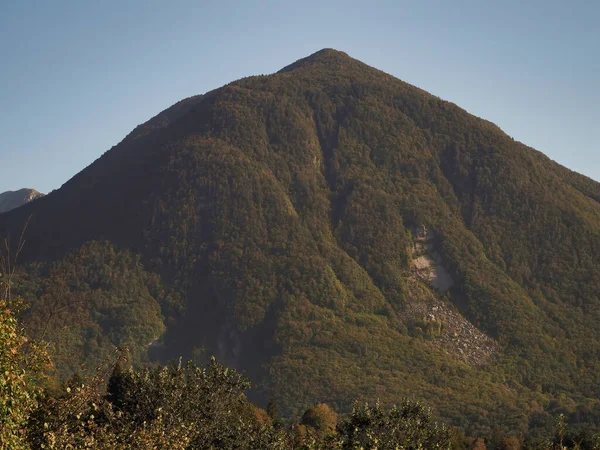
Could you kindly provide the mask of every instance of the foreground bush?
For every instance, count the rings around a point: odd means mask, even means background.
[[[190,363],[137,371],[129,370],[123,372],[118,364],[108,382],[106,393],[101,395],[101,376],[97,377],[89,384],[81,384],[66,388],[66,394],[59,398],[48,398],[34,415],[29,428],[29,440],[33,448],[157,449],[276,448],[283,440],[269,424],[261,423],[255,409],[246,399],[244,391],[250,385],[240,374],[220,364],[213,359],[206,368],[200,368]]]
[[[355,406],[350,417],[338,425],[341,448],[345,450],[371,449],[386,450],[408,449],[412,450],[423,449],[450,449],[452,434],[449,428],[439,424],[433,420],[431,410],[420,402],[405,401],[399,406],[387,411],[378,404],[373,407],[368,405],[362,406]]]

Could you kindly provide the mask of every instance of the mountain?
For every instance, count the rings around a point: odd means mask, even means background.
[[[24,188],[16,191],[7,191],[0,194],[0,213],[8,211],[19,207],[35,199],[45,195],[33,189],[28,189]]]
[[[113,345],[128,345],[137,363],[180,356],[204,359],[212,354],[251,376],[257,400],[275,399],[284,414],[294,417],[318,400],[346,412],[354,399],[393,403],[405,396],[428,400],[445,419],[474,432],[502,426],[517,432],[551,425],[554,413],[564,412],[571,424],[600,424],[600,184],[563,167],[463,109],[338,52],[326,48],[271,75],[243,78],[216,90],[181,101],[134,129],[125,139],[59,189],[37,201],[0,216],[0,235],[19,236],[28,217],[27,241],[19,260],[26,265],[19,287],[32,306],[25,318],[31,334],[54,342],[58,369],[102,360]]]

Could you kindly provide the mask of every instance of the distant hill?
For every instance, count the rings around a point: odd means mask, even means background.
[[[405,396],[421,398],[434,405],[444,418],[475,432],[501,426],[516,432],[538,427],[551,427],[553,414],[564,411],[570,424],[600,423],[600,184],[559,165],[539,152],[513,140],[493,124],[335,50],[322,50],[271,75],[245,78],[208,93],[183,100],[132,131],[124,140],[49,196],[0,216],[0,234],[17,235],[31,215],[22,262],[29,263],[20,288],[33,305],[26,319],[31,333],[56,342],[57,367],[67,372],[84,360],[91,368],[114,345],[128,345],[137,362],[183,356],[202,360],[212,354],[245,372],[254,380],[258,400],[275,399],[285,416],[296,415],[319,400],[346,412],[355,398],[391,404]]]
[[[6,212],[16,208],[25,204],[35,199],[45,195],[33,189],[28,189],[24,188],[16,191],[7,191],[0,194],[0,213]]]

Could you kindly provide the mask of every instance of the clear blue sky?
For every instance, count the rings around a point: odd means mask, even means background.
[[[600,0],[513,0],[491,1],[477,0],[303,1],[176,1],[0,0],[0,192],[28,186],[46,192],[57,188],[123,138],[133,128],[180,99],[212,89],[244,76],[269,73],[327,46],[336,48],[496,123],[511,136],[542,151],[568,167],[600,181]]]

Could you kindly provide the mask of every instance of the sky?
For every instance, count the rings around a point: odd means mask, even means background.
[[[77,0],[0,0],[0,192],[27,187],[46,192],[54,190],[123,139],[132,129],[181,99],[208,91],[245,76],[272,73],[298,59],[324,48],[334,48],[432,93],[500,126],[510,136],[545,153],[558,162],[600,182],[600,0],[507,0],[400,0],[238,1],[128,0],[92,2]]]

